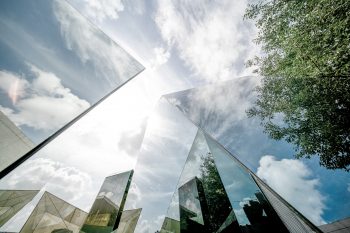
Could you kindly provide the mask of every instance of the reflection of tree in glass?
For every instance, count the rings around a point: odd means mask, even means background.
[[[201,156],[202,162],[200,169],[202,178],[202,182],[208,207],[209,213],[209,220],[211,231],[215,231],[219,229],[229,215],[232,209],[231,205],[225,190],[216,167],[212,154],[210,152],[205,156]]]

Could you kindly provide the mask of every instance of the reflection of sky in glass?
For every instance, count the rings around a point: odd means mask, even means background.
[[[119,207],[120,207],[126,188],[131,172],[132,171],[128,171],[126,172],[114,175],[107,177],[106,178],[103,183],[97,197],[106,197],[114,203]]]
[[[320,224],[349,216],[350,202],[340,200],[349,200],[350,194],[348,187],[350,180],[347,172],[328,170],[320,166],[317,158],[295,160],[293,146],[284,141],[276,141],[269,138],[263,131],[259,119],[246,117],[246,111],[252,104],[255,99],[254,89],[258,81],[255,77],[243,77],[238,79],[187,90],[167,95],[165,98],[217,140],[243,163],[254,172],[263,171],[265,175],[270,177],[270,185],[274,184],[276,191],[307,217],[315,223]],[[308,200],[303,197],[305,192],[313,193],[313,200]],[[275,156],[271,163],[260,164],[263,161],[269,161],[270,155]],[[280,183],[281,178],[286,181]]]
[[[247,203],[249,200],[256,199],[255,194],[259,189],[252,179],[247,171],[244,171],[235,161],[231,155],[209,137],[206,137],[209,147],[214,157],[215,162],[222,181],[233,208],[236,214],[238,221],[240,225],[244,225],[249,224],[249,221],[245,215],[243,209],[243,205]]]
[[[4,189],[39,189],[46,185],[47,190],[58,196],[87,211],[90,207],[105,178],[111,174],[133,169],[136,162],[136,157],[142,142],[146,124],[145,117],[150,108],[149,104],[146,99],[142,102],[143,106],[138,106],[138,99],[130,100],[127,104],[124,100],[130,96],[130,91],[139,93],[137,83],[133,82],[128,87],[117,92],[59,136],[13,172],[0,181],[0,187]],[[118,106],[118,111],[116,111],[116,106]]]
[[[193,87],[203,82],[200,68],[216,68],[213,64],[202,66],[191,66],[189,59],[183,64],[182,50],[164,47],[165,52],[172,52],[167,65],[155,67],[147,66],[154,57],[154,47],[163,46],[153,17],[158,4],[150,3],[143,7],[144,13],[134,12],[137,4],[133,1],[124,2],[125,6],[104,20],[94,20],[94,13],[98,17],[100,12],[89,11],[90,15],[83,11],[92,6],[87,1],[69,0],[74,6],[130,52],[143,60],[148,69],[143,72],[62,134],[15,171],[0,182],[0,188],[9,189],[38,189],[44,186],[54,194],[85,210],[89,210],[105,177],[120,172],[136,168],[134,178],[128,195],[127,208],[143,208],[136,232],[145,232],[155,226],[160,226],[170,202],[170,206],[178,205],[177,198],[170,201],[193,139],[197,130],[176,111],[163,103],[156,107],[156,111],[148,118],[161,95]],[[111,77],[115,77],[122,73],[113,69],[113,64],[121,61],[118,57],[119,49],[102,46],[108,39],[97,30],[100,36],[93,37],[94,30],[85,32],[83,27],[79,27],[79,19],[72,28],[62,26],[58,20],[80,18],[79,14],[68,18],[69,8],[65,1],[55,2],[42,0],[41,2],[2,3],[0,18],[2,32],[0,38],[0,69],[10,71],[28,80],[27,84],[19,81],[12,89],[21,84],[34,86],[32,81],[51,73],[61,80],[61,87],[68,88],[78,99],[78,104],[86,100],[91,104],[96,97],[102,94],[97,91],[110,88]],[[254,99],[253,89],[258,81],[256,77],[250,77],[207,87],[172,95],[174,103],[181,106],[192,120],[199,121],[201,126],[254,171],[259,167],[259,160],[263,155],[271,154],[279,158],[291,159],[293,152],[291,146],[283,142],[276,142],[268,139],[256,119],[246,119],[245,111]],[[320,179],[320,187],[324,196],[328,195],[324,217],[327,221],[349,216],[349,195],[348,186],[350,182],[348,174],[342,172],[326,171],[319,167],[315,159],[306,162]],[[0,92],[0,105],[10,108],[14,101],[18,104],[22,98],[6,92]],[[36,135],[35,140],[43,136],[36,130],[25,125],[21,128],[29,134]],[[237,63],[231,61],[229,67],[243,67],[245,56],[239,56]],[[3,21],[8,15],[6,11],[16,13],[19,17],[7,22]],[[252,189],[248,191],[241,190],[240,201],[251,196]],[[242,184],[228,182],[227,187],[233,190]],[[91,37],[83,40],[78,37],[80,32]],[[211,47],[198,44],[197,48],[201,51]],[[176,212],[169,207],[168,216],[176,216]],[[64,112],[55,104],[48,104],[51,108]],[[232,1],[231,5],[245,5],[238,1]],[[221,79],[214,73],[212,82]],[[198,160],[193,160],[192,166],[196,168]],[[235,77],[237,73],[229,73],[229,77]],[[148,124],[144,143],[142,141],[146,128]],[[70,34],[69,29],[80,29]],[[231,31],[224,27],[225,35]],[[187,5],[175,9],[184,10]],[[203,17],[211,11],[204,11]],[[235,54],[238,46],[233,46]],[[202,60],[192,56],[197,62]],[[188,178],[194,175],[189,171]],[[29,116],[38,116],[29,112]],[[99,44],[98,48],[90,47]],[[202,38],[196,34],[197,40]],[[173,38],[167,38],[173,43]],[[229,54],[225,48],[224,54]],[[244,55],[247,49],[242,49]]]
[[[141,71],[143,67],[101,31],[92,25],[65,1],[43,0],[32,2],[1,2],[0,15],[1,34],[0,39],[0,109],[24,131],[26,135],[36,142],[40,142],[100,99],[108,93]]]
[[[179,202],[180,208],[184,208],[184,212],[188,210],[194,214],[196,215],[192,217],[190,217],[190,219],[203,225],[204,225],[204,223],[202,211],[201,206],[199,200],[199,196],[197,188],[197,180],[193,179],[179,187],[178,191],[179,195]]]
[[[154,232],[161,228],[166,213],[187,156],[196,133],[196,127],[190,122],[179,112],[165,101],[161,100],[156,107],[149,119],[144,139],[137,162],[134,170],[134,174],[124,209],[142,208],[141,215],[136,228],[135,232]]]
[[[206,143],[205,138],[202,132],[198,131],[195,139],[192,145],[190,152],[188,156],[181,175],[178,186],[179,187],[195,177],[201,178],[200,166],[202,165],[203,161],[202,159],[208,154],[209,150],[209,149]]]
[[[206,156],[209,151],[209,149],[206,143],[205,138],[202,132],[197,130],[197,133],[190,150],[185,163],[184,163],[180,177],[178,181],[177,187],[174,193],[170,204],[167,213],[167,217],[177,220],[180,220],[179,211],[179,197],[178,188],[189,181],[195,177],[201,178],[200,167],[202,163],[202,157]]]

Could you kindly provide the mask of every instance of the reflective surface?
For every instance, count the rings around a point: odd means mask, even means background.
[[[250,175],[249,171],[244,169],[237,160],[224,149],[209,136],[205,136],[203,132],[199,130],[193,144],[183,169],[179,182],[177,190],[170,205],[167,216],[163,223],[161,232],[249,232],[253,233],[258,232],[289,232],[280,219]]]
[[[39,143],[113,90],[127,81],[142,70],[143,66],[134,59],[118,45],[105,34],[93,25],[69,4],[65,1],[45,0],[37,1],[2,1],[0,9],[0,23],[1,27],[0,42],[0,110],[6,115],[35,143]]]
[[[266,181],[301,212],[317,224],[349,214],[348,175],[340,172],[326,171],[319,168],[316,161],[294,160],[292,147],[286,143],[273,141],[267,138],[256,120],[247,118],[245,112],[254,100],[254,90],[260,79],[256,77],[247,77],[187,90],[202,84],[199,70],[215,70],[214,64],[196,67],[198,73],[194,74],[192,69],[184,70],[183,53],[166,47],[152,50],[160,41],[146,33],[158,33],[157,29],[146,23],[155,20],[152,10],[158,5],[151,1],[146,4],[146,13],[141,15],[133,11],[136,2],[120,2],[123,6],[113,13],[107,2],[118,5],[118,1],[89,1],[71,0],[78,12],[66,2],[39,1],[40,6],[29,2],[7,3],[7,7],[1,8],[2,12],[14,12],[13,20],[38,42],[20,36],[6,43],[19,48],[8,52],[8,59],[2,59],[0,66],[15,74],[22,74],[28,85],[46,85],[54,73],[61,81],[61,86],[56,84],[55,89],[69,88],[73,100],[91,102],[90,97],[104,94],[110,78],[120,77],[112,65],[121,63],[120,53],[101,31],[87,30],[79,19],[78,11],[87,16],[85,8],[99,9],[88,13],[98,16],[107,9],[106,15],[114,15],[113,20],[107,17],[104,21],[90,19],[133,54],[140,55],[144,61],[162,62],[167,59],[171,66],[151,66],[125,85],[39,151],[30,159],[0,181],[0,188],[8,191],[22,189],[47,191],[75,208],[83,210],[87,216],[90,211],[106,208],[104,205],[93,207],[96,197],[106,200],[110,196],[118,204],[126,196],[124,208],[119,208],[117,216],[118,228],[112,232],[135,232],[139,233],[168,232],[184,232],[199,229],[203,232],[256,232],[266,230],[281,232],[285,230],[276,214],[289,213],[298,221],[303,221],[263,185],[257,185],[240,161]],[[2,227],[0,231],[19,233],[42,197],[37,195]],[[105,178],[134,169],[127,195],[125,195],[125,179],[117,179],[112,194],[100,190]],[[70,232],[76,229],[68,225],[63,228],[62,223],[47,213],[45,219],[54,225],[42,225],[41,232]],[[56,101],[57,92],[53,92],[53,102],[42,108],[49,110],[59,110],[58,116],[68,111]],[[221,45],[198,35],[197,39],[204,39],[204,44],[196,44],[197,52]],[[218,2],[212,2],[213,6],[202,10],[187,12],[192,20],[201,20],[191,16],[211,13]],[[1,105],[10,108],[13,104],[7,90],[0,93],[0,101],[11,101]],[[44,59],[35,61],[37,45],[41,45],[47,55]],[[184,6],[168,10],[181,11],[197,2],[188,0]],[[22,126],[22,130],[40,135],[42,130]],[[23,100],[33,95],[19,95],[15,106],[20,107]],[[14,64],[22,64],[21,69],[11,64],[10,57],[16,57],[17,52],[21,54]],[[112,217],[103,214],[97,224],[103,225]],[[54,44],[46,45],[54,38],[65,53],[61,54]],[[214,29],[224,29],[223,36],[232,31],[214,24]],[[225,146],[239,161],[219,145],[216,141]],[[26,60],[39,70],[23,64]],[[159,100],[160,95],[176,92]],[[2,13],[0,18],[11,18],[8,14]],[[281,218],[289,231],[288,220]],[[226,3],[240,5],[241,0]],[[173,25],[184,26],[177,21],[171,21]],[[51,118],[44,124],[51,128]],[[200,58],[211,58],[210,52]],[[211,74],[216,83],[220,77]],[[18,117],[21,109],[17,109],[14,114]],[[306,232],[310,228],[294,229]],[[45,59],[56,55],[59,59]],[[75,107],[74,101],[66,106]],[[195,124],[199,125],[205,132],[198,129]],[[305,193],[309,194],[310,198],[305,199]],[[38,20],[36,16],[46,14]],[[15,33],[24,32],[16,28]],[[2,32],[0,38],[7,37]],[[112,190],[105,185],[104,190]],[[21,12],[24,18],[18,18]],[[168,38],[172,44],[174,38]],[[28,113],[29,117],[38,117]],[[25,118],[28,125],[30,118]],[[214,32],[212,36],[221,35]],[[226,75],[234,77],[231,72]],[[167,2],[170,6],[175,2]],[[235,52],[239,48],[233,46]],[[26,46],[20,45],[24,41]],[[224,54],[231,54],[224,50]]]
[[[45,192],[42,196],[37,205],[34,209],[26,222],[20,232],[21,233],[38,233],[51,232],[55,233],[60,232],[71,232],[78,233],[87,215],[87,213],[79,209],[60,199],[51,193]]]
[[[168,101],[222,144],[244,164],[253,171],[299,211],[317,225],[323,224],[327,221],[332,221],[350,216],[350,194],[349,189],[350,178],[347,172],[341,171],[328,170],[319,166],[318,158],[304,159],[298,159],[294,158],[295,151],[293,146],[282,140],[276,141],[269,138],[264,132],[258,119],[247,117],[246,112],[248,108],[252,106],[255,96],[254,89],[260,80],[253,77],[243,77],[234,80],[218,83],[170,94],[165,96]],[[310,193],[309,197],[305,199],[305,193]]]
[[[133,174],[133,171],[128,171],[123,173],[114,175],[112,176],[106,177],[98,194],[93,204],[82,228],[81,227],[81,232],[89,233],[100,232],[102,233],[105,232],[109,233],[116,229],[119,223],[122,213],[124,207],[125,201]]]
[[[38,190],[0,190],[0,227],[4,224],[19,211],[29,202],[31,201],[38,192]]]
[[[252,178],[249,171],[217,142],[187,119],[183,114],[162,98],[148,120],[147,129],[133,171],[122,172],[105,178],[100,184],[100,189],[89,211],[80,224],[70,225],[64,221],[69,218],[55,218],[55,212],[56,204],[50,203],[58,197],[52,197],[46,191],[34,209],[22,229],[26,230],[36,222],[43,221],[39,229],[43,232],[49,232],[65,230],[90,233],[101,232],[186,232],[245,232],[249,233],[270,232],[289,232]],[[85,199],[81,195],[77,200],[71,199],[74,204],[83,201],[90,201],[84,194]],[[77,208],[65,202],[65,206],[56,210],[62,211],[68,208]],[[290,208],[283,205],[277,208]],[[47,183],[52,185],[52,180]],[[63,213],[71,213],[67,210]]]

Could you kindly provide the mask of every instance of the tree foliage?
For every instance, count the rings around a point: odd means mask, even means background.
[[[248,116],[259,116],[266,132],[274,139],[283,139],[295,145],[297,158],[315,155],[320,155],[320,164],[330,169],[341,169],[350,170],[350,30],[350,0],[271,0],[249,5],[244,18],[255,20],[259,31],[256,42],[261,45],[264,54],[248,62],[248,65],[258,67],[256,71],[263,78],[258,90],[258,98],[254,107],[248,111]]]

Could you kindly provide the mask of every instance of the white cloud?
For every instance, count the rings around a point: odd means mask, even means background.
[[[155,69],[162,65],[166,63],[170,57],[170,52],[162,47],[158,47],[153,49],[154,57],[155,58],[151,59],[150,64],[151,69]]]
[[[209,0],[204,1],[168,0],[166,1],[159,1],[155,21],[160,31],[162,37],[170,47],[175,46],[178,50],[180,56],[196,75],[208,81],[225,80],[233,77],[251,74],[252,69],[244,69],[244,62],[260,51],[252,41],[256,34],[256,30],[253,24],[247,21],[243,21],[243,16],[247,4],[246,0],[233,1],[227,0],[218,2]]]
[[[45,158],[36,158],[28,161],[22,165],[21,169],[18,169],[14,174],[9,177],[8,182],[10,188],[31,189],[40,189],[44,187],[48,191],[60,197],[69,202],[76,200],[86,195],[86,190],[91,190],[92,180],[89,174],[82,172],[76,168],[67,166],[62,163]]]
[[[173,105],[182,107],[183,109],[192,120],[203,127],[215,137],[221,136],[228,130],[232,129],[233,126],[238,123],[242,124],[241,121],[247,118],[246,112],[252,105],[256,96],[254,89],[259,84],[259,78],[255,77],[243,77],[238,79],[233,80],[189,90],[185,100],[179,101],[176,97],[167,96],[167,98]]]
[[[322,217],[325,207],[324,203],[325,199],[318,190],[319,180],[310,178],[312,174],[308,167],[302,162],[298,160],[288,159],[276,160],[274,156],[266,155],[260,159],[260,166],[257,171],[257,175],[262,179],[292,205],[296,208],[315,224],[317,225],[326,224]]]
[[[11,100],[13,104],[17,103],[18,98],[22,97],[26,94],[24,90],[28,87],[28,81],[17,75],[12,73],[5,70],[1,70],[0,73],[0,89],[3,89]]]
[[[76,55],[80,58],[81,62],[93,67],[98,78],[104,79],[114,86],[118,83],[118,85],[130,78],[143,68],[142,66],[101,31],[93,26],[82,16],[65,1],[55,1],[53,6],[54,10],[54,14],[60,25],[61,35],[65,42],[68,49],[76,53]]]
[[[14,104],[14,109],[6,108],[0,105],[0,110],[4,112],[16,125],[24,125],[42,130],[48,130],[57,129],[82,112],[91,105],[86,101],[73,94],[70,89],[63,86],[59,78],[55,74],[44,71],[32,65],[29,65],[33,74],[34,78],[32,81],[28,81],[22,78],[21,75],[16,74],[6,71],[0,71],[0,89],[2,89],[9,92],[9,96]]]
[[[79,10],[81,10],[83,14],[90,18],[93,22],[101,22],[106,19],[116,19],[120,16],[118,14],[124,10],[124,6],[121,0],[84,0],[83,8]]]

